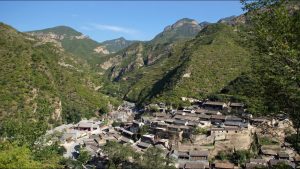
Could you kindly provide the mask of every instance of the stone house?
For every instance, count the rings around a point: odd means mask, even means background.
[[[215,162],[212,166],[213,169],[234,169],[234,164],[227,162]]]
[[[204,109],[215,110],[222,110],[227,107],[227,104],[223,102],[209,101],[207,101],[202,104],[202,105]]]

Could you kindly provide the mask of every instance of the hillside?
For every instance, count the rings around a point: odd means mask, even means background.
[[[160,60],[168,57],[176,44],[182,43],[193,38],[203,28],[194,20],[185,18],[178,21],[172,25],[168,26],[159,34],[155,38],[150,41],[146,42],[139,42],[135,43],[120,51],[115,54],[109,55],[103,61],[100,66],[106,73],[109,78],[114,81],[117,81],[124,77],[123,75],[138,69],[142,67],[146,67],[150,65],[154,64]]]
[[[100,62],[101,58],[102,57],[108,54],[116,52],[128,46],[135,41],[129,41],[123,38],[116,39],[107,41],[100,43],[77,31],[70,27],[64,26],[56,26],[58,27],[49,28],[45,29],[26,32],[30,35],[35,36],[44,42],[52,42],[58,47],[77,56],[82,59],[87,60],[89,64],[94,65]]]
[[[51,43],[45,43],[26,34],[21,33],[7,25],[0,23],[0,65],[1,63],[0,74],[1,79],[0,88],[0,103],[1,133],[4,132],[5,125],[15,125],[16,133],[19,127],[31,123],[33,127],[35,123],[45,126],[40,128],[41,133],[48,125],[55,125],[64,122],[78,121],[82,117],[89,117],[94,116],[95,111],[103,108],[107,108],[110,98],[96,91],[100,88],[101,84],[97,79],[97,75],[90,71],[90,68],[87,62],[62,51]]]
[[[133,41],[127,40],[123,37],[122,37],[115,39],[111,40],[107,40],[103,42],[101,42],[101,45],[105,46],[105,47],[109,52],[110,53],[114,53],[119,51],[123,49],[136,42],[138,41]]]
[[[138,69],[133,65],[128,67],[131,71],[123,72],[110,88],[111,92],[114,89],[123,94],[126,99],[142,103],[153,99],[158,101],[177,102],[180,97],[187,96],[191,97],[202,98],[212,93],[217,92],[222,89],[225,85],[248,69],[248,64],[250,56],[247,48],[242,46],[241,32],[240,27],[233,27],[226,24],[219,23],[209,25],[202,29],[195,38],[186,42],[174,43],[166,54],[159,60],[152,64],[138,67]],[[146,55],[140,51],[139,57],[142,58]],[[111,70],[113,72],[116,67]]]

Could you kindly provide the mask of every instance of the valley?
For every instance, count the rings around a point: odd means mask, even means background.
[[[77,30],[69,26],[61,25],[38,30],[20,31],[6,23],[0,21],[0,168],[56,168],[143,169],[249,169],[266,168],[271,169],[290,168],[295,169],[300,167],[300,125],[299,104],[300,100],[299,39],[300,8],[298,2],[271,0],[259,0],[254,2],[242,1],[244,13],[219,19],[215,22],[199,21],[188,18],[182,18],[166,26],[149,40],[135,40],[131,37],[143,36],[140,31],[124,27],[102,24],[93,27],[86,23]],[[111,39],[98,41],[78,30],[86,32],[100,31],[131,35],[130,41],[122,35]]]

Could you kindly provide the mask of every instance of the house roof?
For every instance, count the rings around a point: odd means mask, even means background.
[[[246,169],[255,169],[259,167],[263,167],[266,165],[255,163],[246,163]]]
[[[174,119],[165,119],[164,121],[169,123],[173,123],[174,121]]]
[[[289,158],[289,154],[285,152],[281,151],[279,152],[278,153],[278,157],[283,158]]]
[[[224,124],[226,126],[240,126],[243,124],[241,122],[233,121],[225,121]]]
[[[252,118],[251,121],[254,122],[264,122],[268,120],[264,118],[263,118]]]
[[[193,122],[188,122],[187,126],[197,126],[198,123],[196,122],[191,121]]]
[[[203,114],[207,112],[207,110],[205,109],[197,109],[196,108],[195,113],[199,114]]]
[[[241,130],[241,128],[236,126],[225,126],[224,129],[228,131],[236,131]]]
[[[215,164],[215,168],[229,169],[233,169],[234,168],[234,164],[227,162],[216,162]]]
[[[225,120],[228,121],[242,121],[242,119],[238,117],[234,116],[226,116]]]
[[[151,114],[156,117],[167,117],[167,114],[158,112]]]
[[[189,157],[188,152],[182,151],[178,151],[177,154],[178,156],[183,157]]]
[[[172,123],[177,124],[185,125],[186,123],[186,121],[184,120],[176,120]]]
[[[262,164],[266,164],[268,162],[266,160],[262,159],[255,159],[251,158],[250,161],[250,163]]]
[[[197,151],[190,151],[189,154],[190,156],[197,157],[207,157],[209,154],[210,153],[206,150],[199,150]]]
[[[222,102],[208,101],[207,101],[203,103],[203,105],[207,105],[218,106],[222,106],[226,103]]]
[[[95,144],[96,143],[95,140],[96,139],[90,138],[86,139],[83,139],[84,144]]]
[[[179,169],[184,168],[185,164],[185,162],[179,162],[178,168],[181,168]]]
[[[93,123],[91,122],[79,122],[77,126],[78,127],[85,128],[89,128],[93,127]]]
[[[213,110],[207,110],[205,114],[212,115],[220,115],[221,113],[219,111]]]
[[[293,168],[295,168],[295,164],[290,162],[291,161],[285,160],[271,159],[269,162],[271,166],[277,165],[279,163],[284,163],[292,167]]]
[[[87,145],[85,148],[88,152],[90,155],[96,155],[98,151],[100,148],[96,146],[92,145]]]
[[[155,147],[161,149],[166,149],[166,147],[161,144],[156,144]]]
[[[210,115],[200,114],[199,113],[198,117],[204,119],[210,119],[212,117]]]
[[[213,115],[212,114],[211,119],[224,120],[225,120],[226,116],[220,115]]]
[[[230,103],[230,106],[233,107],[244,107],[244,104],[242,103]]]
[[[209,165],[207,163],[199,161],[190,161],[185,163],[185,167],[183,168],[188,169],[204,169],[209,167]]]
[[[198,115],[199,114],[191,113],[186,113],[184,116],[192,118],[194,117],[195,118],[196,117],[197,119]]]
[[[100,138],[100,134],[95,134],[97,135],[92,134],[94,135],[90,135],[89,138],[99,140]]]
[[[185,116],[183,115],[178,115],[178,114],[173,117],[173,118],[178,120],[185,119]]]
[[[225,131],[225,129],[223,128],[211,128],[210,131]]]
[[[275,155],[273,156],[277,155],[277,151],[270,149],[261,148],[262,153],[266,155]]]
[[[122,136],[117,140],[122,141],[126,143],[133,143],[133,140],[130,139],[123,136]]]
[[[226,126],[222,128],[211,128],[210,131],[238,131],[242,129],[238,127],[229,126],[231,127],[228,126]]]
[[[123,128],[121,128],[121,130],[122,132],[130,135],[134,135],[134,133]]]
[[[152,145],[151,144],[143,142],[141,142],[136,145],[143,148],[148,148]]]
[[[198,116],[195,114],[189,114],[187,115],[176,115],[175,114],[174,119],[180,120],[193,121],[198,120]]]
[[[118,139],[122,136],[120,134],[116,133],[112,134],[113,137],[117,139]]]

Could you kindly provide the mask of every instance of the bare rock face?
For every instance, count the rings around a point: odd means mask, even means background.
[[[119,58],[119,62],[118,63],[111,66],[112,67],[111,74],[111,79],[119,80],[120,79],[122,75],[135,69],[138,69],[144,66],[144,61],[143,57],[144,47],[142,44],[139,44],[138,46],[133,49],[127,51],[123,53],[123,55]],[[132,62],[131,60],[127,65],[120,67],[119,65],[120,61],[124,59],[128,59],[129,57],[132,58]],[[108,62],[107,65],[109,65]]]
[[[105,70],[106,70],[114,66],[119,64],[122,56],[118,55],[115,57],[113,57],[101,64],[100,67]]]
[[[170,44],[164,47],[160,51],[158,48],[159,52],[158,54],[157,52],[157,48],[155,45],[151,50],[147,55],[146,65],[150,65],[155,63],[155,62],[161,58],[170,54],[172,50],[173,46],[173,44]]]
[[[183,77],[188,78],[192,77],[191,76],[191,74],[192,73],[188,72],[184,74]]]
[[[105,46],[99,46],[95,48],[94,51],[95,52],[97,53],[108,54],[110,53],[106,48]]]
[[[70,38],[71,40],[76,39],[88,39],[89,37],[85,35],[82,35],[78,36],[70,36]]]
[[[55,121],[59,121],[61,120],[62,106],[61,100],[57,97],[56,99],[55,97],[54,106],[54,111],[52,115],[52,119],[57,120]]]
[[[49,39],[58,40],[62,40],[66,37],[63,35],[59,35],[51,32],[47,33],[37,32],[32,32],[27,34],[38,37],[40,39]]]
[[[37,42],[40,43],[35,45],[38,46],[42,44],[49,43],[49,42],[55,44],[53,45],[57,47],[62,50],[63,50],[63,49],[62,45],[60,41],[64,39],[65,38],[64,35],[59,35],[49,32],[51,33],[39,33],[34,32],[30,33],[27,33],[27,34],[35,37],[41,41],[42,42]]]

